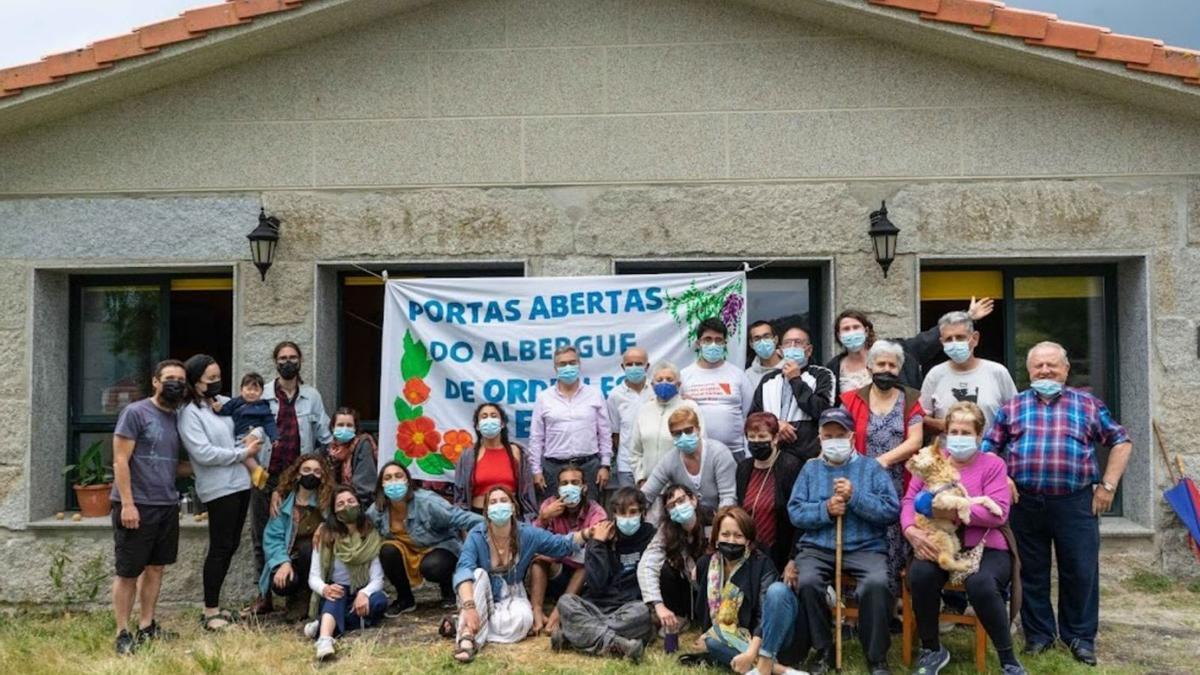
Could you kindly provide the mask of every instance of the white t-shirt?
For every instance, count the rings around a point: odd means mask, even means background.
[[[976,367],[969,371],[961,372],[953,369],[949,361],[940,364],[929,370],[922,385],[920,401],[927,415],[936,418],[944,418],[949,408],[958,401],[973,401],[983,410],[988,428],[1000,407],[1018,393],[1015,384],[1009,372],[1001,363],[979,358]]]
[[[616,453],[616,471],[624,473],[633,473],[630,454],[634,439],[634,430],[641,404],[653,397],[653,390],[648,381],[638,393],[623,383],[614,388],[607,399],[607,406],[610,428],[612,432],[619,434],[619,447],[614,449]]]
[[[729,448],[737,461],[745,457],[744,422],[753,401],[754,390],[744,371],[728,362],[724,362],[718,368],[701,368],[697,363],[684,368],[681,374],[683,396],[696,402],[703,413],[706,436],[718,440]]]

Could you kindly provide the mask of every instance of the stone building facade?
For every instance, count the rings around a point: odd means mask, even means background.
[[[765,261],[810,273],[821,310],[810,318],[830,357],[832,315],[849,306],[867,311],[884,335],[910,335],[922,325],[923,275],[941,269],[1103,268],[1114,282],[1104,298],[1118,409],[1136,443],[1123,488],[1122,515],[1104,520],[1105,548],[1181,570],[1189,559],[1180,529],[1159,495],[1166,481],[1151,442],[1150,419],[1158,419],[1167,445],[1200,474],[1194,404],[1200,397],[1196,326],[1200,316],[1200,87],[983,33],[852,0],[745,2],[714,0],[451,0],[432,2],[314,0],[290,10],[0,101],[0,420],[0,568],[31,572],[0,576],[0,599],[41,602],[56,593],[44,571],[65,541],[77,560],[112,555],[109,525],[54,520],[69,498],[61,472],[72,446],[73,290],[81,280],[181,275],[231,279],[231,370],[270,372],[272,344],[289,338],[306,347],[305,376],[333,406],[342,390],[339,286],[356,265],[397,274],[508,264],[532,276],[596,275],[644,265],[681,268],[702,262]],[[198,600],[204,525],[187,523],[164,593],[171,600]],[[278,254],[264,282],[249,261],[246,240],[261,208],[283,222]],[[866,216],[884,199],[900,232],[898,257],[885,278],[872,256]],[[242,548],[226,593],[245,596],[253,585],[248,546]]]

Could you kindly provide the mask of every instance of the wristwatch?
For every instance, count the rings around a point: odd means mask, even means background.
[[[1105,481],[1101,483],[1101,487],[1107,491],[1111,493],[1115,493],[1116,486],[1112,484]]]

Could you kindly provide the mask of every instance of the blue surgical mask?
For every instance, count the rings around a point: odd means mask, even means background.
[[[490,521],[496,525],[503,525],[509,523],[514,513],[514,508],[512,502],[500,502],[489,505],[487,510],[487,514]]]
[[[766,360],[772,357],[776,350],[775,342],[771,339],[762,339],[753,343],[753,348],[755,352],[760,359]]]
[[[1043,397],[1049,398],[1053,397],[1061,393],[1063,384],[1055,380],[1043,379],[1032,380],[1030,387]]]
[[[580,503],[582,495],[582,487],[577,485],[560,485],[558,489],[560,499],[565,503],[572,506]]]
[[[865,345],[866,339],[866,332],[862,330],[854,330],[842,333],[838,338],[841,343],[848,351],[857,351]]]
[[[945,446],[951,457],[960,462],[964,462],[972,458],[978,452],[977,442],[975,436],[965,435],[947,435],[946,438]]]
[[[580,370],[579,366],[571,364],[558,367],[556,373],[557,379],[565,384],[571,384],[577,381]]]
[[[716,363],[721,361],[725,358],[726,350],[725,345],[711,344],[705,344],[701,346],[701,355],[704,360],[710,363]]]
[[[695,516],[695,507],[690,502],[686,501],[673,507],[669,511],[670,519],[674,522],[681,525],[685,525],[693,520]]]
[[[348,427],[338,427],[333,430],[333,436],[335,440],[341,443],[346,443],[352,440],[355,436],[355,429]]]
[[[482,437],[487,438],[494,438],[500,434],[502,424],[499,418],[484,418],[479,421],[477,427]]]
[[[396,501],[403,499],[408,493],[408,483],[405,481],[394,481],[389,483],[385,483],[383,487],[384,494],[389,500]]]
[[[797,366],[803,367],[806,364],[807,358],[806,350],[801,347],[788,347],[783,350],[783,357],[787,360],[795,362]]]
[[[634,384],[638,384],[645,381],[646,374],[646,370],[644,366],[636,365],[638,366],[629,366],[625,368],[624,373],[626,381]]]
[[[822,456],[826,462],[833,465],[840,465],[845,463],[851,456],[853,449],[849,438],[829,438],[820,441]]]
[[[971,349],[969,343],[964,341],[956,341],[952,342],[943,343],[943,351],[954,363],[959,364],[965,363],[971,357]]]
[[[657,398],[663,401],[669,401],[679,394],[678,386],[671,382],[660,382],[653,385],[654,392]]]
[[[686,454],[693,454],[697,449],[699,442],[699,437],[695,432],[688,434],[684,434],[674,437],[674,447]]]
[[[630,517],[616,516],[616,524],[620,533],[626,536],[632,536],[641,528],[642,520],[640,516],[630,516]]]

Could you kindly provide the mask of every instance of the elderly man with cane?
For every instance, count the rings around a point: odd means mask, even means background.
[[[890,644],[889,619],[894,601],[888,589],[886,528],[899,519],[899,501],[891,480],[879,463],[856,453],[853,448],[853,421],[844,409],[828,409],[818,418],[822,460],[806,462],[796,482],[787,506],[791,522],[802,531],[796,562],[797,575],[769,586],[763,606],[762,641],[756,668],[761,675],[789,672],[777,662],[777,656],[796,636],[801,657],[814,648],[816,655],[806,669],[812,673],[824,673],[839,666],[825,592],[840,570],[855,579],[859,610],[859,635],[871,675],[888,675],[886,658]]]

